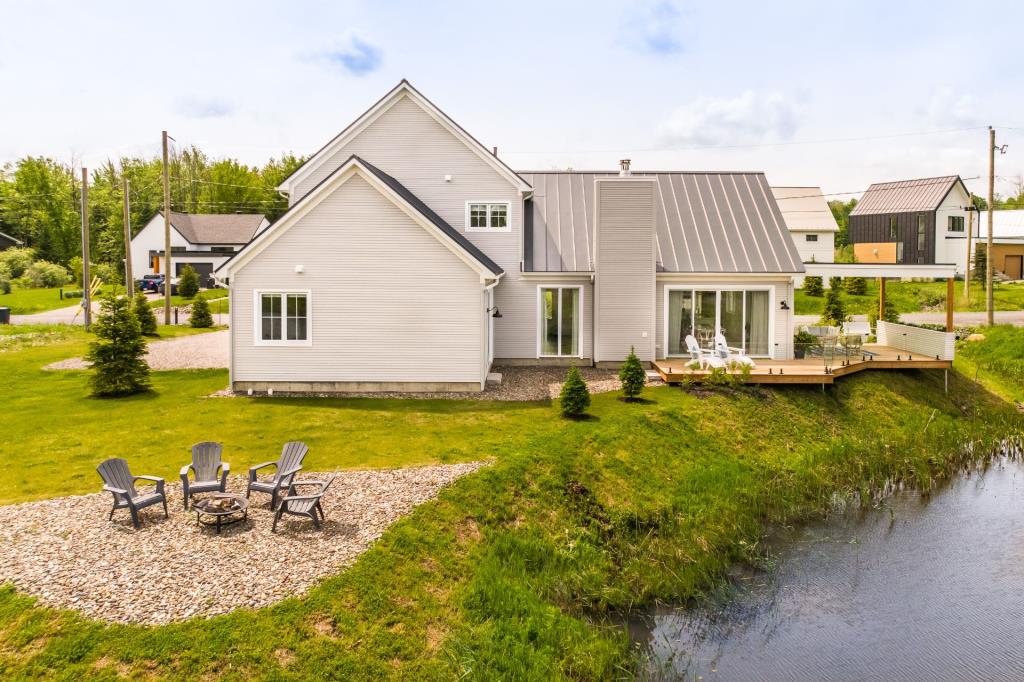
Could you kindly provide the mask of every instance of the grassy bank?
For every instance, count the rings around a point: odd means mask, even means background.
[[[846,378],[824,394],[817,388],[698,391],[663,388],[648,391],[644,403],[625,403],[612,394],[595,396],[591,420],[564,422],[548,404],[367,400],[258,401],[201,397],[226,383],[224,372],[173,372],[159,377],[157,397],[90,406],[81,375],[41,376],[35,367],[82,341],[66,338],[54,344],[0,355],[0,369],[17,371],[16,388],[34,402],[59,424],[46,444],[26,427],[0,445],[5,471],[34,470],[41,482],[5,481],[0,492],[6,501],[98,488],[90,468],[112,446],[170,477],[180,465],[188,443],[203,438],[225,439],[235,470],[264,457],[268,448],[292,436],[315,439],[309,461],[311,468],[494,456],[492,466],[459,482],[389,530],[351,569],[325,582],[303,600],[292,599],[271,608],[157,628],[102,625],[70,613],[39,608],[9,588],[0,590],[0,675],[6,678],[152,676],[173,679],[308,679],[328,677],[350,679],[601,679],[633,677],[633,653],[622,630],[593,625],[586,615],[661,600],[679,602],[704,593],[735,563],[758,555],[763,525],[821,513],[833,493],[859,491],[895,477],[923,484],[958,471],[962,441],[991,439],[1022,429],[1022,417],[1008,404],[956,373],[945,395],[940,372],[866,373]],[[88,426],[90,414],[115,433],[101,446],[103,425]],[[65,482],[70,465],[83,475]],[[46,381],[51,390],[27,389]]]
[[[62,288],[15,288],[8,294],[0,294],[0,307],[9,307],[12,315],[33,314],[77,305],[81,302],[81,298],[72,298],[64,299],[60,297],[61,291],[69,291],[79,289],[74,285],[69,285]],[[101,295],[114,290],[123,288],[110,285],[104,285],[101,290]]]
[[[899,313],[914,312],[932,309],[945,310],[946,282],[907,282],[889,281],[886,288],[887,297]],[[993,295],[996,310],[1024,310],[1024,284],[1014,283],[995,284]],[[860,296],[854,296],[844,292],[843,297],[848,314],[866,314],[878,310],[878,280],[868,280],[867,294]],[[955,282],[954,310],[962,312],[969,311],[978,312],[986,310],[984,286],[976,282],[971,282],[969,300],[963,296],[963,282]],[[821,314],[825,298],[808,296],[801,289],[796,291],[796,314]]]
[[[956,363],[963,373],[982,382],[996,393],[1009,400],[1024,404],[1024,328],[1006,325],[987,328],[979,328],[978,332],[986,338],[982,341],[967,342],[959,344]]]

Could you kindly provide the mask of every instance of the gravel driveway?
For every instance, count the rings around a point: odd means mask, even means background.
[[[253,494],[247,521],[224,527],[221,535],[197,526],[195,513],[183,511],[180,483],[167,483],[170,517],[165,520],[160,505],[141,511],[142,527],[134,531],[127,510],[120,510],[108,521],[112,497],[104,492],[0,507],[0,582],[8,581],[46,606],[75,609],[91,617],[108,621],[155,624],[226,613],[241,607],[262,608],[291,596],[303,594],[326,577],[351,564],[385,529],[419,504],[435,497],[441,488],[484,465],[476,462],[452,465],[340,472],[323,501],[326,519],[320,532],[298,517],[283,516],[276,534],[271,533],[272,517],[268,495]],[[228,491],[245,492],[243,477],[231,477]],[[306,480],[327,474],[302,474]]]
[[[151,369],[156,370],[201,369],[214,369],[227,368],[229,351],[229,330],[224,330],[152,342],[148,346],[146,359]],[[47,365],[44,369],[53,370],[85,370],[90,365],[82,358],[72,358]]]

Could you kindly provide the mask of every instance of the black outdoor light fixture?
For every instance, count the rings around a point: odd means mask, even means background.
[[[491,316],[494,318],[499,319],[503,317],[498,307],[496,305],[495,307],[487,308],[486,312],[490,313],[493,311]]]
[[[790,310],[790,308],[785,300],[782,300],[780,306],[781,310],[786,311]]]

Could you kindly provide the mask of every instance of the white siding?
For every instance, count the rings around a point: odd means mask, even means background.
[[[536,358],[536,286],[520,278],[522,253],[522,197],[514,186],[426,112],[410,97],[402,96],[387,110],[293,189],[289,200],[294,203],[354,153],[399,181],[505,270],[506,276],[495,289],[495,303],[502,312],[502,318],[494,320],[496,361],[505,358]],[[501,233],[467,232],[465,228],[466,201],[510,201],[510,231]],[[450,174],[451,182],[444,181]]]
[[[656,352],[657,358],[662,359],[666,357],[665,318],[665,286],[709,290],[724,288],[744,288],[759,289],[768,288],[770,292],[770,308],[772,317],[773,345],[769,350],[773,359],[792,359],[793,314],[794,292],[792,281],[770,276],[765,278],[749,278],[739,281],[734,278],[712,278],[659,280],[656,289],[657,295],[655,308],[656,314],[657,345]],[[781,301],[785,301],[790,310],[786,311],[781,310]]]
[[[834,247],[835,233],[831,232],[791,231],[790,233],[793,239],[802,262],[830,263],[834,262],[835,245]],[[817,235],[817,241],[807,241],[807,235]]]
[[[955,353],[955,333],[926,329],[879,320],[876,327],[878,344],[887,346],[930,358],[934,357],[943,360],[953,360]]]
[[[596,333],[594,361],[623,361],[632,347],[641,361],[654,360],[655,322],[655,211],[656,185],[652,180],[630,179],[600,179],[596,181],[596,259],[595,298]]]
[[[967,243],[966,238],[969,218],[968,213],[964,208],[969,205],[969,198],[957,182],[936,211],[935,258],[935,263],[952,263],[956,265],[956,272],[962,274],[966,270],[967,252]],[[948,228],[950,216],[962,216],[964,224],[964,232],[950,232]],[[977,213],[973,222],[973,229],[977,229]],[[981,212],[982,219],[985,220],[985,214]],[[987,228],[987,222],[983,223]]]
[[[133,277],[137,279],[146,274],[154,274],[149,255],[150,250],[163,252],[165,244],[164,221],[163,216],[158,213],[132,238],[130,251],[131,255]],[[172,247],[188,247],[189,243],[172,225],[171,234]],[[159,266],[163,269],[163,258]],[[174,259],[172,254],[172,268]]]
[[[358,175],[344,183],[231,277],[233,382],[479,382],[483,379],[485,344],[484,294],[478,274],[450,250]],[[256,346],[254,342],[253,290],[287,289],[311,291],[312,346],[305,347]],[[304,273],[296,274],[294,266],[303,265]]]

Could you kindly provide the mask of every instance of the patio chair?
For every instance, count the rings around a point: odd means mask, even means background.
[[[271,494],[271,510],[276,509],[279,495],[283,491],[287,491],[296,473],[302,469],[302,461],[308,451],[308,446],[301,442],[293,441],[285,444],[282,450],[282,454],[276,462],[272,461],[263,463],[250,468],[248,472],[248,485],[246,495],[247,499],[252,491],[262,492]],[[261,482],[257,476],[258,470],[272,466],[276,468],[272,478]]]
[[[320,500],[336,477],[333,476],[326,481],[308,480],[293,481],[288,487],[287,495],[283,497],[276,513],[271,532],[276,532],[276,527],[283,514],[288,514],[310,518],[315,528],[319,530],[321,520],[326,519]],[[304,495],[297,495],[296,488],[300,486],[317,486],[316,492]]]
[[[133,525],[136,529],[140,527],[138,512],[144,508],[159,503],[163,504],[166,519],[168,515],[166,496],[164,490],[165,483],[163,478],[148,476],[133,476],[130,472],[127,462],[121,458],[112,458],[103,462],[96,468],[104,483],[103,490],[111,493],[113,497],[113,506],[107,520],[111,520],[116,509],[129,508]],[[153,482],[157,485],[154,492],[141,492],[135,489],[135,483],[139,479]]]
[[[230,465],[222,460],[222,444],[214,442],[202,442],[191,446],[192,463],[181,467],[180,474],[183,487],[184,509],[188,510],[191,496],[197,493],[212,492],[226,492],[226,480],[230,470]],[[189,480],[189,470],[192,470],[193,480]]]
[[[713,351],[701,348],[693,335],[686,335],[685,342],[692,361],[698,362],[700,369],[704,369],[708,366],[715,368],[725,368],[724,361],[719,358]]]
[[[715,334],[715,350],[719,357],[725,362],[727,366],[732,363],[736,363],[753,368],[756,366],[755,362],[743,353],[742,349],[729,346],[724,335],[720,332]]]

